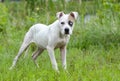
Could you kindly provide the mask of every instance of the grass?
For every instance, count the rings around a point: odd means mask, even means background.
[[[17,64],[17,65],[14,70],[11,71],[7,69],[10,67],[12,61],[15,54],[11,55],[10,53],[8,54],[7,52],[2,55],[1,56],[1,69],[0,67],[1,72],[0,77],[0,81],[19,81],[17,80],[24,81],[57,81],[91,81],[89,80],[96,81],[114,81],[118,81],[120,80],[119,75],[120,77],[120,64],[119,62],[120,58],[118,57],[120,48],[118,49],[114,49],[107,51],[103,49],[98,49],[94,47],[88,50],[83,50],[75,48],[72,48],[68,50],[67,59],[68,68],[68,72],[63,71],[63,70],[61,67],[61,62],[59,52],[60,51],[56,50],[56,54],[58,65],[60,69],[60,74],[58,74],[52,70],[52,69],[49,58],[47,52],[44,52],[40,57],[39,56],[37,61],[39,62],[40,68],[36,68],[36,67],[31,59],[31,54],[30,54],[24,59],[22,55],[22,57]]]
[[[107,2],[100,3],[95,5],[95,2],[91,2],[89,1],[87,2],[83,1],[81,5],[78,4],[74,2],[75,3],[69,3],[63,4],[64,6],[61,4],[59,8],[57,7],[58,3],[56,2],[50,2],[49,7],[51,4],[55,4],[48,8],[46,6],[44,11],[43,9],[45,4],[42,5],[42,7],[37,6],[37,8],[41,10],[41,11],[29,11],[29,6],[27,12],[23,3],[0,3],[0,10],[4,12],[0,12],[0,45],[0,81],[120,81],[120,54],[120,30],[119,26],[120,22],[119,21],[120,17],[119,6],[117,3]],[[24,54],[22,55],[14,69],[10,71],[9,68],[11,66],[13,59],[16,55],[18,51],[24,37],[24,35],[28,30],[30,26],[36,23],[40,23],[49,24],[56,20],[55,15],[56,12],[62,10],[68,12],[75,10],[79,12],[80,14],[80,20],[76,21],[76,23],[73,34],[71,37],[70,41],[67,48],[67,66],[68,70],[67,72],[63,70],[61,63],[61,57],[60,59],[59,49],[55,50],[56,60],[57,58],[58,65],[60,72],[59,74],[55,72],[52,68],[50,60],[46,50],[41,56],[39,56],[37,60],[39,64],[40,68],[36,68],[36,67],[31,58],[32,53],[34,49],[35,49],[33,44],[29,49],[29,53],[28,56],[24,59]],[[98,17],[93,17],[89,22],[85,24],[84,21],[84,16],[86,13],[97,16]],[[70,6],[71,4],[75,6]],[[61,3],[60,0],[59,3]],[[54,8],[53,10],[51,9]],[[111,11],[112,8],[112,13]],[[39,13],[42,12],[44,13]]]

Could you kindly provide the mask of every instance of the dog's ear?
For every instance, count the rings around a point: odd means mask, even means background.
[[[78,12],[71,12],[70,15],[72,17],[76,20],[78,16]]]
[[[58,19],[62,17],[64,14],[64,12],[57,12],[56,15]]]

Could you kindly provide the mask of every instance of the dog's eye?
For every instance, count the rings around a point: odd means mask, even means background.
[[[66,23],[62,22],[60,23],[63,25]]]
[[[68,21],[68,23],[71,27],[73,24],[73,22],[72,21]]]

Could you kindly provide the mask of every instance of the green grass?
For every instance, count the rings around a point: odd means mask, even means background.
[[[9,50],[8,49],[9,53],[5,52],[4,53],[4,54],[0,56],[1,60],[1,65],[0,70],[1,72],[0,77],[0,81],[19,81],[17,80],[24,81],[35,81],[39,80],[46,81],[83,81],[91,81],[89,80],[96,81],[118,81],[120,80],[119,75],[120,77],[120,65],[119,60],[120,62],[119,52],[120,48],[107,51],[103,49],[98,49],[94,47],[92,48],[91,46],[91,49],[87,50],[83,50],[75,48],[72,48],[68,50],[67,56],[68,72],[66,72],[61,68],[61,64],[60,55],[58,50],[56,50],[56,58],[60,69],[60,73],[58,74],[52,70],[51,64],[48,56],[47,52],[44,52],[42,55],[38,57],[38,60],[37,60],[40,66],[40,68],[36,68],[36,67],[31,58],[31,54],[27,55],[29,56],[25,58],[23,58],[23,56],[20,58],[15,68],[16,69],[14,69],[10,71],[9,68],[12,62],[13,58],[16,54]],[[4,50],[6,50],[5,48]]]
[[[4,3],[0,3],[0,11],[4,11],[0,13],[0,81],[120,81],[120,26],[119,28],[120,20],[120,13],[119,6],[120,8],[119,2],[117,3],[108,1],[110,2],[105,1],[103,2],[100,0],[100,2],[96,1],[97,2],[91,1],[83,1],[81,5],[79,3],[73,2],[64,4],[60,4],[60,7],[56,6],[59,5],[57,4],[62,3],[60,0],[57,2],[49,2],[48,4],[49,8],[47,8],[41,1],[41,6],[38,4],[35,5],[35,10],[37,7],[40,11],[33,10],[32,12],[30,6],[28,6],[26,10],[26,4],[22,5],[24,4],[22,2],[18,3],[10,2]],[[55,13],[58,11],[70,12],[75,10],[79,12],[80,16],[80,20],[76,21],[75,27],[69,43],[67,47],[67,67],[68,71],[67,72],[63,70],[61,62],[60,54],[59,49],[55,50],[55,54],[60,72],[59,74],[55,72],[52,68],[50,60],[47,51],[44,51],[42,55],[38,57],[37,61],[40,67],[41,68],[37,68],[33,62],[31,57],[32,53],[35,49],[33,44],[29,49],[28,55],[25,59],[24,57],[24,53],[21,57],[18,62],[16,66],[13,70],[9,70],[9,66],[10,67],[15,56],[16,56],[22,42],[25,34],[28,30],[30,26],[36,23],[40,23],[49,24],[56,20]],[[86,13],[97,16],[98,17],[93,17],[88,23],[84,24],[84,16]],[[74,6],[69,6],[72,4]]]

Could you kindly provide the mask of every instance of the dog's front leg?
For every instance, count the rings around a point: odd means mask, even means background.
[[[55,57],[54,52],[54,48],[53,48],[49,46],[47,46],[47,50],[52,64],[53,69],[54,69],[59,72],[58,69],[57,63]]]
[[[67,69],[66,60],[66,46],[64,46],[60,48],[61,57],[62,61],[62,64],[65,71]]]

